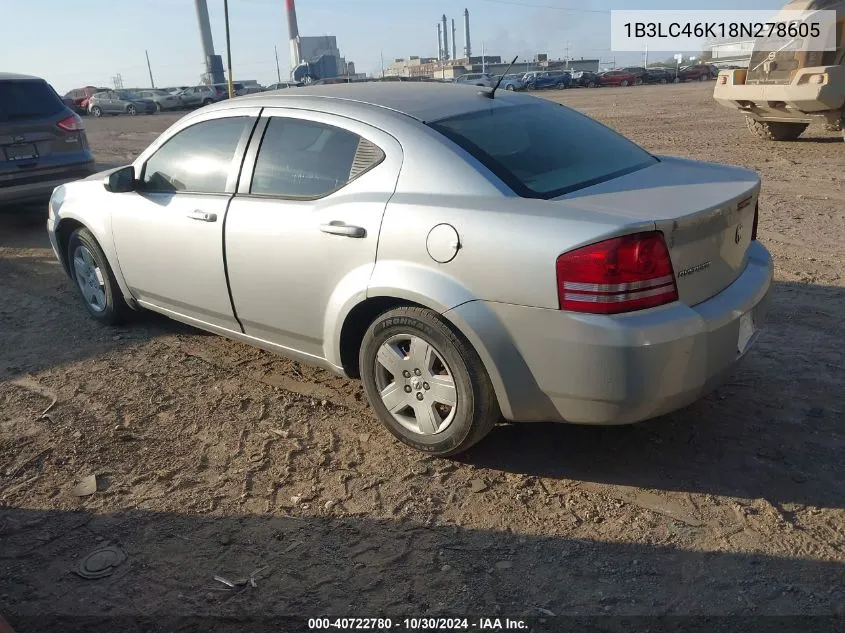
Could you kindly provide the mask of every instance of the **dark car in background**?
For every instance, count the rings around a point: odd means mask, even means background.
[[[645,83],[650,84],[665,84],[673,82],[675,78],[675,74],[674,71],[666,68],[658,67],[651,68],[648,68],[646,72]]]
[[[542,72],[529,72],[523,78],[523,82],[526,88],[530,90],[549,89],[563,89],[568,88],[571,82],[571,76],[569,72],[555,71],[544,71]]]
[[[125,90],[111,90],[97,93],[89,99],[89,112],[97,118],[105,114],[126,114],[132,116],[139,114],[153,114],[158,111],[154,100],[143,98],[134,92]]]
[[[632,74],[624,70],[611,70],[599,74],[600,85],[605,86],[616,86],[627,87],[635,84],[637,78]]]
[[[709,64],[695,64],[681,67],[678,71],[678,79],[681,81],[688,81],[692,80],[705,81],[714,78],[718,75],[718,71],[714,75]]]
[[[47,201],[55,187],[69,181],[85,177],[94,172],[94,159],[89,147],[82,119],[67,106],[51,86],[41,78],[0,72],[0,206],[16,203]]]
[[[599,86],[600,84],[599,74],[594,72],[586,71],[575,71],[571,73],[571,86],[576,87],[595,88]]]
[[[629,73],[634,76],[634,80],[633,85],[642,85],[647,83],[648,75],[647,69],[643,67],[627,67],[622,69],[624,71]]]

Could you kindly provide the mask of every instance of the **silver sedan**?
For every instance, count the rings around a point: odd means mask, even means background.
[[[56,255],[78,289],[82,304],[97,321],[113,325],[134,310],[151,310],[215,333],[360,379],[378,417],[398,439],[429,454],[453,455],[480,441],[496,422],[549,420],[588,424],[627,424],[683,408],[717,385],[754,343],[766,316],[772,276],[770,253],[756,240],[759,178],[747,169],[654,155],[593,120],[559,104],[503,90],[493,97],[476,87],[385,82],[321,86],[239,98],[203,108],[180,119],[130,165],[56,188],[51,201],[47,228]]]

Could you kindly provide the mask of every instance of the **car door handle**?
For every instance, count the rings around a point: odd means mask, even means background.
[[[348,225],[337,221],[320,225],[320,230],[325,233],[355,238],[362,238],[366,236],[366,231],[363,227]]]
[[[195,220],[207,222],[215,222],[217,219],[217,214],[204,212],[200,210],[195,210],[186,215],[189,218]]]

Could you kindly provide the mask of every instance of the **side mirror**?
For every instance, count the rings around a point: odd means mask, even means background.
[[[116,170],[109,174],[104,183],[104,186],[107,191],[114,193],[121,193],[135,191],[136,185],[134,167],[130,165]]]

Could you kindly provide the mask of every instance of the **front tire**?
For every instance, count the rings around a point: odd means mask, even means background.
[[[76,285],[78,293],[90,315],[96,320],[106,325],[115,325],[124,320],[129,310],[106,257],[93,235],[87,228],[80,228],[72,233],[68,242],[67,259],[71,276]]]
[[[162,107],[161,103],[157,102],[155,104],[156,112],[160,113],[161,112],[163,111],[163,107]]]
[[[449,456],[465,451],[483,438],[502,416],[490,380],[478,355],[468,342],[431,310],[415,307],[401,307],[382,314],[368,329],[363,339],[359,355],[361,379],[368,398],[379,419],[393,435],[410,447],[432,455]]]
[[[126,113],[130,116],[134,116],[137,114],[137,110],[135,106],[133,105],[129,105],[126,109]]]
[[[623,80],[620,85],[622,86],[620,87],[628,87],[629,83],[627,80]]]
[[[766,140],[781,141],[794,141],[806,130],[809,124],[805,123],[775,122],[770,122],[758,121],[751,117],[746,116],[746,123],[749,130],[757,136]]]
[[[98,118],[102,117],[103,112],[99,106],[93,106],[90,111],[90,112],[93,116]]]

